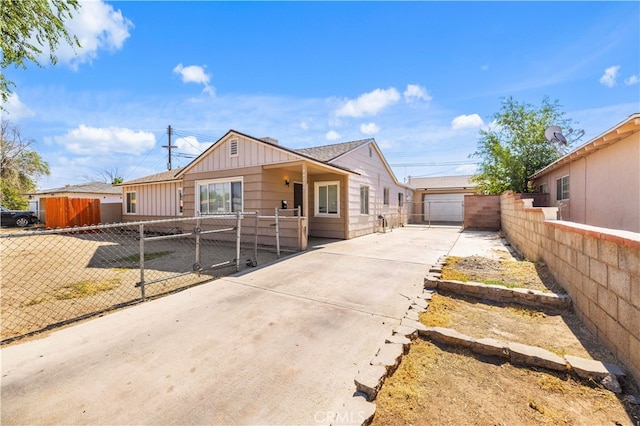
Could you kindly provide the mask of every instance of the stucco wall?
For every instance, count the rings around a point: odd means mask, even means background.
[[[640,383],[640,234],[556,220],[556,207],[542,208],[532,207],[532,200],[521,200],[517,194],[506,192],[501,195],[501,212],[502,232],[525,257],[535,261],[544,261],[557,280],[571,296],[576,313],[589,328],[630,370],[636,380]]]
[[[602,149],[576,159],[535,179],[534,183],[536,187],[547,183],[551,204],[555,206],[557,202],[556,180],[564,176],[569,176],[569,199],[563,201],[562,219],[590,225],[636,232],[640,232],[640,133],[636,132],[621,140]]]

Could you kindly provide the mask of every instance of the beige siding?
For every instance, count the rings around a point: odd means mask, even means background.
[[[226,170],[258,166],[265,164],[271,164],[296,160],[299,159],[287,151],[234,134],[230,134],[224,139],[218,142],[214,148],[191,169],[188,173],[205,173],[214,170]],[[231,141],[237,141],[238,145],[238,156],[230,156],[230,145]]]
[[[358,175],[353,175],[349,177],[348,198],[349,227],[348,238],[353,238],[358,236],[376,232],[380,223],[377,219],[379,215],[396,215],[400,213],[404,217],[408,208],[405,188],[396,184],[393,177],[389,172],[378,152],[371,144],[366,144],[336,161],[334,164],[345,167],[358,173]],[[360,189],[361,185],[369,186],[369,215],[360,215]],[[383,192],[385,187],[389,188],[389,205],[383,205]],[[405,204],[401,213],[398,205],[398,192],[403,194]],[[371,157],[369,154],[371,145]]]
[[[309,200],[309,235],[315,237],[344,239],[348,238],[347,233],[348,201],[346,188],[347,180],[345,176],[333,174],[319,174],[309,176],[310,199]],[[315,199],[314,188],[316,182],[328,182],[330,181],[338,181],[340,186],[339,195],[339,213],[338,217],[315,216]]]
[[[178,215],[178,210],[177,189],[181,186],[180,182],[170,182],[168,183],[161,183],[149,185],[129,185],[123,186],[123,199],[122,203],[123,219],[128,220],[141,220],[142,217],[169,217]],[[126,196],[127,192],[135,192],[137,208],[136,214],[130,214],[126,213]]]

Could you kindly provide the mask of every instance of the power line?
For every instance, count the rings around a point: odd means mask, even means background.
[[[398,163],[390,164],[390,166],[395,167],[415,167],[448,166],[468,165],[477,164],[481,163],[478,161],[451,161],[449,162],[440,162],[418,163]]]

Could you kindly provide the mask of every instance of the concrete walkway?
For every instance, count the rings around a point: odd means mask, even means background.
[[[449,253],[458,240],[460,250],[494,241],[488,233],[461,234],[458,227],[406,227],[387,233],[319,245],[314,249],[241,275],[220,279],[164,298],[158,299],[60,330],[34,340],[2,348],[1,424],[326,424],[355,390],[353,380],[361,367],[366,366],[406,312],[412,298],[422,291],[424,275],[438,258]]]

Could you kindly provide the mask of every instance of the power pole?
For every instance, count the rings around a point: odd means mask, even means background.
[[[167,170],[172,170],[172,159],[171,152],[172,148],[177,148],[177,146],[172,146],[171,141],[172,132],[171,125],[169,125],[167,130],[168,134],[168,145],[162,146],[163,148],[167,148],[168,150],[168,157]]]

